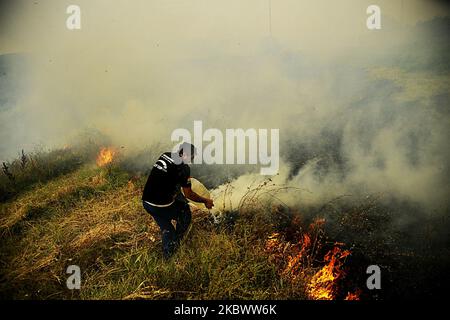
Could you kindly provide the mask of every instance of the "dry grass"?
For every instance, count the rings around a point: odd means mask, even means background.
[[[110,177],[105,177],[103,171],[88,168],[84,171],[73,173],[55,180],[20,196],[18,201],[2,205],[1,227],[3,243],[12,255],[3,254],[1,259],[9,260],[2,272],[10,287],[19,282],[25,283],[38,279],[48,282],[55,281],[63,284],[65,266],[82,256],[91,260],[98,258],[92,255],[93,251],[101,254],[102,249],[133,247],[143,242],[155,242],[157,230],[148,216],[144,214],[138,200],[140,190],[133,183],[124,181],[116,187],[111,187]],[[36,216],[30,216],[30,212],[34,212]],[[14,248],[10,247],[14,241]],[[20,229],[14,228],[20,225]]]
[[[3,297],[44,299],[51,298],[78,299],[305,299],[306,278],[293,275],[306,274],[311,277],[320,265],[311,261],[317,257],[310,254],[298,259],[301,244],[292,240],[282,240],[284,249],[267,251],[267,239],[280,225],[281,219],[299,232],[303,227],[292,220],[292,215],[287,214],[275,206],[259,201],[260,197],[281,189],[269,183],[250,188],[236,212],[226,212],[218,224],[214,222],[207,210],[193,210],[192,224],[188,234],[174,258],[164,262],[161,252],[159,228],[142,207],[140,199],[143,179],[131,179],[129,175],[117,168],[106,170],[86,166],[73,173],[60,177],[21,194],[16,201],[1,204],[2,212],[0,227],[2,233],[0,254],[2,266],[0,292]],[[73,264],[79,265],[82,271],[82,290],[70,291],[65,287],[66,267]],[[319,246],[317,237],[314,244],[316,252]]]
[[[60,202],[60,200],[78,191],[88,189],[92,186],[88,179],[80,179],[80,172],[76,172],[56,179],[44,185],[40,185],[33,189],[22,194],[14,201],[1,205],[0,232],[5,233],[9,232],[22,221],[33,218],[33,213],[49,207],[60,207],[65,204]]]

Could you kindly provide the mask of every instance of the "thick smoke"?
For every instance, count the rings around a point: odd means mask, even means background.
[[[113,143],[129,151],[143,150],[154,144],[170,142],[170,133],[177,128],[191,129],[194,120],[203,120],[205,127],[226,128],[279,128],[282,163],[279,174],[274,181],[305,190],[300,197],[287,192],[282,196],[286,203],[318,204],[344,194],[360,196],[381,192],[388,197],[417,203],[427,211],[445,212],[448,207],[449,184],[448,178],[449,76],[438,45],[446,38],[436,36],[441,27],[427,33],[433,21],[442,21],[448,29],[448,19],[437,20],[435,16],[448,16],[448,9],[442,2],[410,1],[403,8],[402,1],[378,1],[382,11],[382,31],[368,31],[365,25],[368,1],[348,1],[337,3],[326,1],[273,1],[270,13],[268,3],[263,1],[192,1],[188,3],[160,1],[78,1],[82,14],[82,30],[68,31],[65,26],[67,1],[17,2],[0,33],[1,53],[22,53],[11,73],[19,77],[17,81],[9,78],[2,87],[10,92],[10,83],[20,83],[22,89],[0,106],[1,160],[11,159],[21,149],[31,150],[37,143],[52,147],[65,145],[86,128],[95,129],[108,136]],[[251,174],[239,178],[234,184],[245,191],[247,182],[256,177]]]

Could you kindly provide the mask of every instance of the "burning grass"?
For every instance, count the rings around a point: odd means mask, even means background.
[[[323,227],[325,220],[319,217],[304,231],[296,236],[290,241],[286,241],[286,236],[278,232],[271,234],[267,239],[265,245],[265,252],[278,268],[280,276],[294,287],[301,287],[308,298],[314,300],[334,300],[338,298],[338,293],[341,285],[340,280],[346,276],[344,269],[345,259],[352,253],[348,250],[342,249],[343,243],[334,243],[321,259],[321,256],[325,249],[331,245],[325,245]],[[355,293],[349,296],[355,300],[359,299],[359,295]],[[297,226],[299,223],[294,221]]]
[[[116,158],[117,152],[117,150],[113,147],[102,147],[99,152],[96,159],[96,163],[99,167],[103,167],[108,165],[112,165]]]
[[[141,190],[146,177],[136,178],[123,171],[113,161],[105,166],[97,167],[88,164],[69,174],[58,177],[23,193],[14,201],[1,204],[2,214],[0,219],[2,268],[0,290],[2,297],[16,298],[113,299],[348,299],[359,299],[359,293],[341,281],[346,278],[346,261],[351,255],[345,245],[327,241],[324,228],[326,219],[316,219],[308,224],[300,219],[301,213],[262,199],[275,198],[276,193],[284,190],[269,181],[250,189],[235,209],[222,211],[215,219],[206,211],[194,210],[191,229],[174,258],[167,262],[162,259],[159,230],[152,218],[145,212],[140,201]],[[65,287],[66,267],[72,264],[80,265],[82,272],[82,291],[70,291]]]
[[[342,266],[345,262],[344,258],[351,254],[349,250],[343,250],[337,246],[336,246],[326,254],[324,258],[325,265],[316,273],[313,276],[308,284],[308,295],[315,300],[332,300],[336,298],[337,284],[338,280],[346,274],[342,270]]]

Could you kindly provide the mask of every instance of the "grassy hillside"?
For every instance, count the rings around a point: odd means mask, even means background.
[[[413,249],[404,245],[409,236],[392,229],[393,208],[382,208],[377,202],[377,198],[367,198],[362,202],[338,206],[334,201],[308,212],[285,206],[278,201],[268,202],[260,199],[275,187],[269,179],[258,185],[248,187],[239,207],[230,212],[223,211],[217,220],[208,211],[194,210],[191,227],[179,250],[171,260],[165,261],[162,256],[159,229],[153,220],[143,208],[140,200],[147,173],[132,168],[129,161],[120,158],[101,168],[94,161],[99,148],[94,145],[86,149],[73,149],[69,148],[36,154],[23,154],[19,159],[7,164],[0,176],[0,190],[4,190],[0,207],[0,299],[15,299],[377,299],[401,297],[433,296],[446,281],[435,281],[445,274],[448,256],[443,250],[430,250],[432,244],[427,237],[430,231],[426,224],[414,231],[414,239],[424,245],[422,249]],[[366,268],[375,262],[383,268],[383,291],[371,291],[366,288]],[[66,285],[68,265],[78,265],[81,269],[81,290],[69,290]]]
[[[323,242],[323,220],[315,220],[309,227],[296,215],[277,206],[268,207],[258,203],[257,188],[247,199],[246,203],[237,212],[225,212],[220,222],[215,222],[207,212],[194,211],[192,226],[179,251],[170,261],[164,261],[161,254],[159,228],[141,206],[140,195],[146,175],[134,175],[121,168],[120,164],[99,168],[93,161],[73,162],[79,158],[72,150],[60,150],[61,156],[58,161],[48,162],[44,156],[34,165],[47,167],[50,171],[72,165],[71,170],[58,170],[53,179],[45,176],[38,180],[25,177],[35,174],[28,168],[29,162],[8,172],[15,177],[21,176],[22,188],[12,193],[1,205],[0,225],[1,247],[0,253],[1,269],[0,293],[2,298],[37,299],[159,299],[176,298],[199,299],[306,299],[325,294],[327,298],[345,298],[349,292],[338,283],[345,273],[340,270],[348,254],[337,245]],[[81,266],[82,284],[81,290],[66,289],[66,268],[72,264]],[[7,182],[8,176],[3,172],[3,188],[16,184],[19,178]],[[341,250],[326,257],[326,252]],[[311,286],[313,280],[319,282]]]

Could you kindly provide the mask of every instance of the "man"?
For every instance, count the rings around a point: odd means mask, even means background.
[[[180,187],[183,188],[183,192],[186,197],[196,202],[204,203],[208,210],[214,206],[213,201],[197,194],[191,189],[190,174],[190,170],[188,163],[192,162],[196,154],[196,148],[191,143],[183,143],[180,147],[178,153],[167,152],[162,154],[153,166],[144,189],[142,198],[144,207],[148,213],[150,213],[160,227],[162,235],[163,253],[165,258],[169,258],[174,253],[187,229],[191,221],[191,214],[190,209],[186,201],[179,193]],[[176,220],[176,228],[172,225],[172,220]]]

